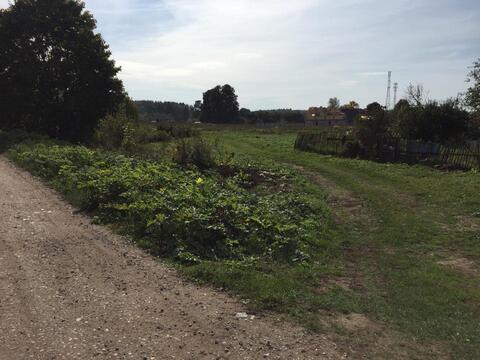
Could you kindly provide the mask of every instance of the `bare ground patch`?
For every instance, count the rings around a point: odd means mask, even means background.
[[[466,258],[461,257],[457,258],[451,258],[438,261],[438,264],[455,270],[464,274],[471,276],[475,276],[480,274],[480,270],[475,262]]]
[[[30,175],[0,157],[0,288],[0,359],[147,359],[259,359],[342,359],[345,353],[329,336],[309,333],[299,326],[278,320],[277,316],[263,314],[245,319],[236,315],[248,311],[245,305],[237,299],[216,290],[186,282],[172,268],[149,256],[123,238],[115,235],[103,227],[92,224],[91,219],[79,214],[56,194]]]
[[[363,314],[352,313],[347,315],[343,314],[338,316],[333,320],[333,324],[340,327],[348,332],[350,341],[355,344],[350,353],[351,358],[356,359],[402,359],[409,360],[413,358],[418,359],[446,359],[445,350],[441,344],[433,343],[421,344],[415,339],[407,337],[388,328],[384,325],[374,320]]]
[[[337,323],[346,329],[350,331],[354,331],[365,330],[369,332],[376,332],[381,331],[382,327],[377,323],[373,321],[363,314],[357,314],[354,313],[346,315],[341,315],[336,319]]]
[[[473,216],[464,215],[460,216],[455,216],[455,223],[451,224],[440,223],[439,225],[442,230],[447,231],[471,232],[480,232],[480,218]]]
[[[455,227],[460,231],[468,231],[466,232],[476,231],[480,232],[480,218],[471,216],[457,216],[456,219],[457,221]]]
[[[339,188],[334,182],[327,179],[318,173],[306,169],[302,166],[296,165],[291,165],[295,170],[299,171],[315,184],[326,190],[328,195],[327,200],[331,206],[333,211],[336,224],[341,225],[359,217],[369,217],[367,214],[367,210],[364,202],[356,197],[349,191]]]
[[[396,192],[392,193],[393,198],[399,203],[403,204],[406,207],[410,209],[416,209],[420,208],[420,205],[418,200],[412,195],[407,193],[401,192]]]
[[[324,293],[336,287],[340,288],[344,290],[352,290],[352,279],[345,277],[327,277],[320,280],[320,283],[316,289],[316,291],[320,293]]]

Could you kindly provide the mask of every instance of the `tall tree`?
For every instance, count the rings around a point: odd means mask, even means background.
[[[467,90],[466,97],[466,104],[477,112],[480,112],[480,57],[474,64],[470,72],[468,77],[467,82],[472,83],[472,86]]]
[[[354,102],[353,100],[348,103],[341,106],[341,109],[357,109],[359,108],[359,104],[355,101]]]
[[[207,91],[203,94],[203,98],[201,118],[201,122],[224,123],[233,123],[238,121],[239,109],[239,105],[234,88],[227,84],[223,86],[217,86]]]
[[[366,106],[366,116],[358,117],[356,121],[356,135],[366,154],[368,156],[372,158],[377,155],[377,143],[378,137],[384,135],[387,131],[389,127],[389,123],[387,114],[382,106],[378,102],[374,102]]]
[[[338,98],[334,97],[332,98],[330,98],[328,102],[328,108],[331,109],[339,109],[340,107],[340,100]]]
[[[96,23],[92,15],[84,9],[84,3],[76,0],[16,0],[10,7],[0,13],[0,100],[0,128],[17,128],[44,133],[54,137],[75,141],[86,140],[90,138],[99,120],[107,114],[115,112],[125,96],[122,83],[117,77],[119,69],[110,58],[111,54],[100,34],[95,33]]]
[[[424,89],[423,85],[419,84],[413,85],[414,84],[409,84],[406,90],[406,98],[409,103],[413,106],[421,106],[428,102],[428,92]]]

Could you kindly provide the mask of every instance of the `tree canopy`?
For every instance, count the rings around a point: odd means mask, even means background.
[[[143,100],[134,102],[138,110],[140,120],[152,122],[169,121],[174,121],[185,122],[191,119],[195,110],[192,106],[183,103],[154,101]]]
[[[234,123],[238,121],[239,109],[239,104],[235,93],[235,89],[227,84],[222,86],[217,86],[207,91],[203,95],[203,101],[201,109],[201,122],[222,123]]]
[[[466,95],[466,104],[471,108],[477,112],[480,112],[480,57],[474,64],[470,72],[467,81],[472,84],[468,89]]]
[[[304,123],[305,119],[305,111],[300,110],[284,109],[264,110],[250,111],[249,109],[241,108],[239,115],[242,122],[250,124],[261,123],[265,124],[280,123]]]
[[[95,33],[96,22],[92,15],[84,9],[84,3],[76,0],[17,0],[7,9],[0,12],[0,128],[17,128],[44,133],[57,138],[75,141],[86,140],[90,138],[99,120],[106,115],[115,111],[125,96],[122,83],[117,77],[119,70],[112,59],[109,49],[99,33]]]
[[[396,107],[393,113],[394,121],[396,129],[401,136],[405,138],[426,141],[444,142],[457,140],[467,132],[469,114],[460,107],[458,99],[450,99],[441,103],[434,101],[430,101],[423,105],[413,106],[406,104],[400,107]]]
[[[332,97],[334,98],[330,98],[328,102],[328,108],[333,109],[339,109],[340,107],[340,100],[336,97]]]
[[[359,104],[355,101],[353,100],[348,103],[341,106],[340,109],[359,109]]]

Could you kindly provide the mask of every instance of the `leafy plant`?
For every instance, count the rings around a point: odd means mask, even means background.
[[[183,263],[196,263],[201,260],[262,258],[280,262],[305,262],[321,248],[319,240],[325,232],[326,227],[319,217],[317,211],[302,195],[292,191],[279,191],[261,194],[250,190],[244,183],[246,174],[261,173],[268,181],[276,176],[266,171],[246,172],[240,171],[232,177],[222,177],[214,173],[202,173],[194,168],[185,170],[168,163],[143,160],[107,152],[91,150],[81,146],[68,146],[45,144],[21,144],[10,150],[9,154],[12,159],[35,174],[49,180],[55,187],[77,202],[82,208],[94,213],[101,222],[118,224],[156,254],[171,257]],[[193,144],[182,143],[186,150],[181,149],[185,164],[193,164],[200,169],[211,167],[214,163],[213,155],[205,140],[198,138]]]

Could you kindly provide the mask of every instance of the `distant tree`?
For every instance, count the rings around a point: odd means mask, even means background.
[[[397,111],[401,109],[410,107],[410,103],[406,99],[402,99],[398,101],[394,108],[394,111]]]
[[[96,22],[92,15],[84,9],[84,3],[80,1],[66,0],[17,0],[7,9],[0,12],[0,102],[0,128],[17,128],[44,133],[54,137],[75,141],[89,140],[99,120],[109,113],[114,113],[125,96],[122,83],[117,77],[120,68],[116,67],[110,52],[101,35],[95,32]]]
[[[350,101],[350,102],[341,106],[341,109],[357,109],[359,108],[359,104],[355,101]]]
[[[369,116],[376,116],[379,114],[384,112],[384,110],[382,106],[377,102],[373,102],[373,103],[368,104],[366,108],[368,117]]]
[[[480,57],[474,64],[468,76],[467,82],[472,84],[467,91],[465,96],[466,104],[472,109],[477,112],[480,112]]]
[[[125,96],[124,100],[122,102],[119,107],[118,111],[122,111],[125,113],[125,117],[129,120],[133,122],[137,122],[139,119],[139,115],[137,107],[135,103],[129,96]]]
[[[242,123],[254,123],[255,118],[254,115],[251,110],[250,110],[246,108],[241,108],[239,111],[239,117]]]
[[[328,102],[328,108],[331,109],[339,109],[340,107],[340,100],[338,98],[334,97],[332,98],[330,98]]]
[[[303,113],[305,112],[292,110],[285,113],[284,118],[284,120],[288,123],[304,123],[305,119],[305,114]]]
[[[415,106],[420,106],[427,102],[428,100],[428,92],[424,89],[423,85],[419,84],[413,85],[414,84],[409,84],[406,90],[406,100],[408,101],[410,105]]]
[[[356,121],[356,136],[365,152],[368,157],[372,158],[376,156],[377,144],[378,138],[386,133],[389,128],[389,120],[386,111],[377,101],[368,105],[367,106],[365,116],[358,117]]]
[[[193,108],[193,118],[198,119],[200,118],[201,114],[202,105],[202,101],[201,100],[197,100],[194,105]]]
[[[461,138],[467,131],[469,114],[460,107],[458,99],[450,99],[442,103],[431,101],[421,106],[414,106],[404,107],[397,112],[396,117],[396,127],[402,137],[415,140],[442,142],[457,140]]]
[[[223,86],[217,86],[214,88],[209,90],[203,94],[203,100],[201,118],[201,122],[224,123],[233,123],[237,122],[239,113],[239,106],[237,98],[234,88],[227,84]]]
[[[140,120],[150,122],[172,121],[181,122],[187,122],[192,116],[195,117],[195,109],[191,106],[183,103],[154,101],[143,100],[141,101],[136,101],[135,103],[138,109]],[[199,113],[197,117],[198,119]]]

